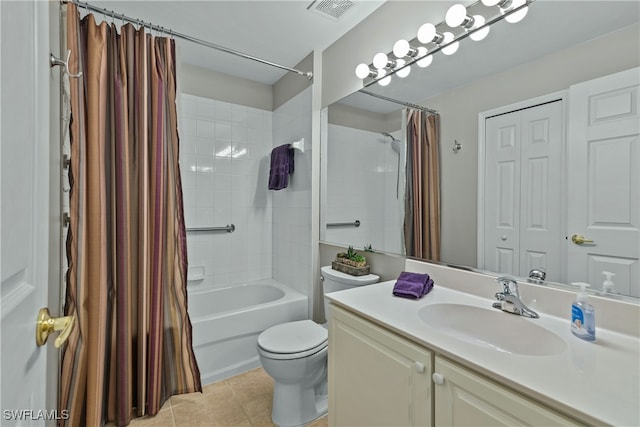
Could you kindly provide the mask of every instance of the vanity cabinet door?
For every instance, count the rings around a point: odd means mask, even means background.
[[[435,403],[435,425],[440,426],[566,426],[580,425],[574,421],[561,415],[503,387],[493,383],[463,368],[436,356],[435,365],[434,383]]]
[[[330,319],[328,372],[329,388],[329,426],[432,426],[432,405],[431,390],[432,356],[430,352],[403,338],[371,323],[333,305]]]

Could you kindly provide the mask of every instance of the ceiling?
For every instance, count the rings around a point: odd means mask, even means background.
[[[202,1],[168,1],[146,0],[128,1],[88,0],[90,4],[107,10],[107,20],[112,20],[108,13],[112,11],[134,18],[140,19],[168,29],[292,68],[314,50],[324,50],[377,8],[383,4],[383,0],[359,0],[338,19],[312,11],[319,2],[307,10],[313,0],[299,0],[277,1],[268,0]],[[239,77],[272,85],[288,72],[286,71],[178,39],[178,49],[184,62]]]

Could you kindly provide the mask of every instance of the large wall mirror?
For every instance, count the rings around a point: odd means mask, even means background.
[[[527,17],[517,25],[502,21],[492,26],[490,35],[480,43],[464,39],[457,53],[451,56],[436,54],[429,68],[413,67],[409,76],[403,79],[395,77],[388,86],[382,87],[376,83],[329,106],[323,112],[320,241],[359,248],[370,245],[374,250],[396,254],[404,254],[403,240],[405,155],[403,106],[397,102],[425,106],[438,111],[441,117],[440,142],[441,262],[485,270],[478,246],[484,232],[478,213],[479,193],[487,200],[490,189],[478,187],[483,165],[478,159],[484,155],[479,148],[479,124],[480,114],[559,92],[564,97],[563,116],[567,110],[569,88],[579,83],[640,66],[640,3],[633,1],[537,1],[531,4]],[[566,205],[559,216],[550,220],[557,221],[564,252],[570,243],[571,231],[566,228]],[[632,275],[624,278],[628,283],[616,291],[629,296],[640,297],[640,278]],[[631,184],[619,188],[632,189],[629,198],[638,199],[638,164],[632,165]],[[560,284],[577,281],[568,276],[563,265],[564,273],[548,272],[547,282]],[[599,289],[604,279],[599,272],[590,271],[579,281],[590,281],[595,289]],[[636,199],[630,231],[637,235],[639,215]],[[637,139],[632,143],[636,154],[640,148]],[[637,90],[630,101],[637,106]],[[563,123],[562,133],[566,136],[567,128]],[[567,168],[564,156],[561,168]],[[637,242],[636,258],[640,248]]]

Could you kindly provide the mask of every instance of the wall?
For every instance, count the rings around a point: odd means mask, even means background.
[[[179,81],[178,83],[180,92],[255,108],[263,110],[272,111],[273,103],[273,89],[271,85],[244,79],[218,72],[202,68],[185,63],[179,65]]]
[[[304,153],[295,151],[295,172],[290,176],[289,187],[276,191],[271,191],[273,215],[273,237],[272,248],[273,263],[272,278],[299,291],[306,295],[310,295],[311,265],[311,213],[312,147],[311,140],[312,124],[311,103],[312,87],[308,87],[273,112],[273,147],[299,140],[304,137],[305,145]]]
[[[189,288],[218,287],[271,277],[271,199],[267,189],[266,178],[268,173],[264,161],[272,147],[272,115],[270,111],[182,93],[181,99],[180,160],[183,187],[186,228],[195,227],[224,226],[232,223],[237,227],[234,233],[218,232],[213,233],[187,232],[188,255],[191,277],[198,266],[204,267],[204,279],[189,282]]]

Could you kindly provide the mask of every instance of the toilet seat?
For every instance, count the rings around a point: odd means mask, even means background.
[[[328,333],[326,329],[310,320],[290,322],[274,326],[262,332],[258,338],[258,348],[264,356],[273,359],[294,359],[306,357],[314,354],[326,348],[328,344]]]

